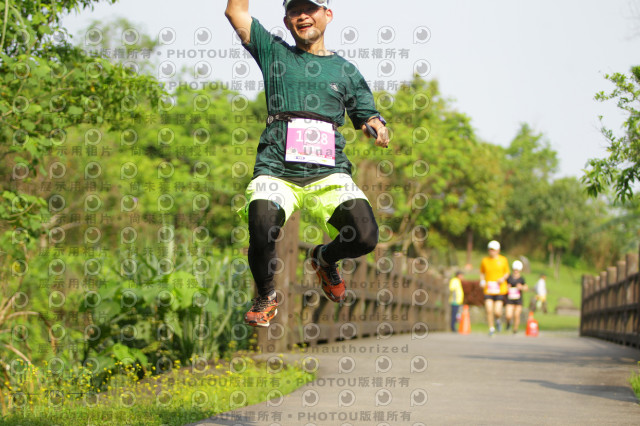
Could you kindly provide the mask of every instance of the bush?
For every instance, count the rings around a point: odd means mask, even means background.
[[[634,392],[639,400],[640,400],[640,368],[638,372],[636,372],[632,373],[631,378],[630,376],[629,381]],[[640,360],[638,363],[639,369],[640,367]]]
[[[80,312],[85,312],[89,315],[91,323],[85,330],[87,346],[82,361],[85,365],[89,360],[97,365],[100,372],[105,367],[112,368],[114,362],[118,361],[129,366],[140,364],[143,370],[155,367],[156,371],[164,372],[176,361],[186,364],[195,357],[207,360],[216,360],[230,351],[248,348],[251,333],[241,319],[249,300],[250,281],[243,259],[221,254],[214,256],[180,259],[170,273],[163,273],[162,262],[153,256],[146,258],[137,257],[137,267],[127,271],[126,260],[119,261],[122,271],[113,270],[103,286],[92,292],[86,292],[80,306]],[[104,385],[104,374],[101,381]]]

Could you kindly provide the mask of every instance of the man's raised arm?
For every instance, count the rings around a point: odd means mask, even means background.
[[[235,30],[242,42],[246,44],[250,42],[250,31],[252,20],[252,18],[249,12],[249,0],[229,0],[225,11],[225,15]]]

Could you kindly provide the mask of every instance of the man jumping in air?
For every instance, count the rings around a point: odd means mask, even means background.
[[[324,31],[334,17],[327,0],[284,0],[284,23],[295,40],[295,47],[271,34],[249,14],[249,0],[228,0],[225,14],[246,48],[257,62],[263,74],[268,112],[267,125],[260,138],[253,177],[245,192],[247,202],[240,213],[247,219],[250,233],[248,260],[257,288],[257,295],[250,310],[245,316],[245,321],[252,326],[268,326],[277,312],[278,303],[274,286],[274,270],[277,263],[275,243],[281,228],[295,211],[304,207],[333,239],[329,244],[316,246],[309,254],[325,295],[331,300],[338,303],[345,299],[345,283],[338,272],[337,261],[346,258],[356,258],[372,251],[378,242],[378,228],[370,203],[351,178],[351,164],[344,153],[345,139],[337,129],[344,124],[345,109],[356,128],[360,128],[369,136],[376,138],[375,145],[386,148],[390,141],[385,121],[376,109],[372,93],[359,71],[348,61],[325,48]]]

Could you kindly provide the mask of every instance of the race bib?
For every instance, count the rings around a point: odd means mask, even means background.
[[[511,300],[516,300],[520,299],[521,295],[520,290],[516,287],[510,287],[508,291],[508,298]]]
[[[488,281],[487,284],[487,294],[492,295],[496,295],[500,294],[500,286],[498,282],[496,281]]]
[[[286,143],[285,160],[289,162],[298,162],[318,164],[335,167],[335,135],[332,124],[326,122],[309,119],[295,118],[288,122]]]

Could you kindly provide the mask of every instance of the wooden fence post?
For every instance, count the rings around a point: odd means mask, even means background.
[[[582,294],[580,335],[601,338],[621,344],[640,348],[640,254],[627,254],[624,260],[619,261],[602,271],[596,276],[582,276]]]
[[[638,263],[639,255],[637,254],[631,254],[631,253],[626,255],[626,274],[625,272],[626,277],[628,277],[638,272]]]
[[[632,327],[636,335],[635,338],[635,346],[640,349],[640,275],[639,277],[640,272],[635,274],[635,279],[633,283],[632,298],[632,303],[636,304],[637,308],[635,311],[635,318],[631,319]],[[636,269],[640,269],[640,266],[636,266]],[[639,247],[639,254],[640,252],[640,245]],[[638,262],[635,263],[638,265]]]
[[[585,308],[587,312],[585,314],[586,321],[585,332],[589,332],[591,334],[593,327],[593,318],[595,309],[595,298],[594,298],[596,282],[596,278],[592,275],[588,275],[588,300]]]
[[[580,327],[579,331],[581,336],[583,336],[586,327],[585,320],[585,300],[588,296],[588,277],[586,274],[582,276],[582,284],[581,291],[582,297],[581,295]]]
[[[593,275],[589,275],[589,295],[588,310],[589,314],[587,322],[587,330],[589,331],[589,335],[592,335],[595,328],[594,323],[595,325],[596,320],[595,316],[597,312],[597,298],[596,294],[599,277]]]
[[[599,302],[598,303],[599,307],[598,322],[597,328],[599,332],[606,330],[606,316],[603,310],[607,307],[607,294],[606,290],[607,286],[607,271],[601,271],[600,274],[599,288],[598,297]]]
[[[617,282],[617,269],[615,266],[607,267],[607,271],[606,306],[609,307],[614,307],[616,304],[616,289],[615,285]],[[617,314],[608,312],[606,316],[606,329],[608,333],[614,333],[616,330]]]

